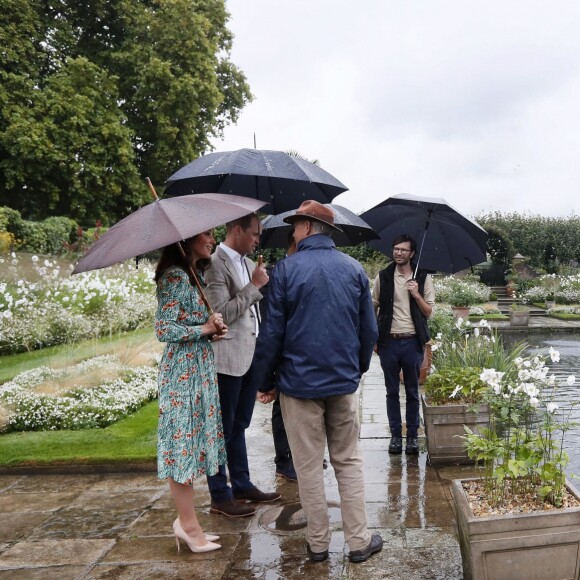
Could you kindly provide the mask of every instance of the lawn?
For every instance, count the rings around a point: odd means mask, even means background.
[[[159,350],[163,350],[154,336],[152,327],[115,335],[68,345],[62,345],[44,348],[39,350],[11,355],[0,356],[0,384],[12,379],[21,372],[43,366],[48,366],[52,368],[62,368],[79,362],[95,356],[114,353],[121,353],[131,349],[138,345],[144,348],[144,343],[149,343]]]
[[[156,460],[156,435],[158,403],[154,401],[147,404],[130,416],[102,429],[67,430],[57,431],[38,431],[0,434],[0,466],[61,464],[135,463]],[[62,345],[31,352],[0,356],[0,384],[11,379],[21,372],[44,365],[54,368],[63,368],[98,355],[115,354],[130,358],[141,352],[164,347],[154,337],[152,329],[142,329],[110,337],[86,341],[72,345]]]
[[[155,461],[156,455],[156,434],[158,407],[156,400],[143,407],[134,414],[104,429],[98,429],[67,431],[45,431],[14,433],[0,435],[0,467],[31,465],[64,464],[135,463]]]

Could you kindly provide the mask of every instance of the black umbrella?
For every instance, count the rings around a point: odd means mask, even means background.
[[[333,231],[332,238],[337,246],[354,246],[362,242],[379,239],[379,237],[368,224],[355,214],[349,210],[339,205],[333,204],[325,204],[334,211],[335,216],[334,223],[340,227],[342,231]],[[284,218],[294,213],[294,210],[280,214],[266,217],[262,222],[263,230],[261,238],[261,245],[265,248],[286,248],[288,245],[288,235],[293,230],[293,226],[284,222]]]
[[[380,235],[380,240],[371,241],[369,245],[392,258],[392,241],[401,234],[408,234],[416,240],[418,248],[415,259],[415,265],[427,270],[454,273],[482,262],[486,260],[486,243],[488,236],[487,232],[473,220],[463,215],[447,203],[445,199],[424,197],[407,194],[399,194],[391,197],[360,215]]]
[[[328,203],[339,194],[347,190],[346,186],[320,167],[312,163],[280,151],[243,149],[236,151],[211,153],[197,159],[180,169],[167,180],[165,196],[177,196],[211,191],[218,193],[231,194],[258,199],[268,203],[261,211],[276,214],[297,209],[303,201],[311,199],[323,203]]]

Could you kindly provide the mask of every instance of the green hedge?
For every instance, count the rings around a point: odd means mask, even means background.
[[[15,237],[15,249],[28,252],[44,254],[61,254],[67,251],[65,244],[69,244],[76,240],[79,227],[75,221],[66,217],[50,217],[40,222],[24,220],[18,211],[7,207],[0,207],[0,232],[9,232]]]

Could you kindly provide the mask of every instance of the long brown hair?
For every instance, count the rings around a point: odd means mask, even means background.
[[[189,241],[198,236],[182,241],[182,245],[185,251],[185,257],[182,256],[177,243],[164,247],[155,271],[154,281],[157,283],[166,270],[174,266],[181,267],[187,273],[190,278],[190,283],[195,284],[188,272],[188,265],[191,264],[201,272],[205,272],[210,265],[210,260],[205,258],[198,259],[196,264],[192,264],[192,259]]]

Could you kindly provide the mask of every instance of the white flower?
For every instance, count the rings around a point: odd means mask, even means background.
[[[538,398],[534,397],[530,397],[530,404],[535,407],[537,407],[539,405],[539,401]]]
[[[32,262],[37,262],[39,260],[38,256],[34,255],[31,258]]]
[[[559,362],[560,360],[560,353],[557,351],[551,346],[549,352],[552,362]]]
[[[480,332],[479,328],[475,327],[477,328],[474,328],[474,333],[475,337],[478,337],[480,333]]]
[[[568,376],[566,383],[570,386],[574,385],[576,379],[574,375],[570,375],[571,376]]]
[[[551,402],[547,404],[547,411],[548,413],[552,413],[559,408],[557,404],[553,402]]]
[[[462,389],[461,385],[456,385],[455,389],[454,390],[451,394],[449,398],[454,398],[457,394]]]

